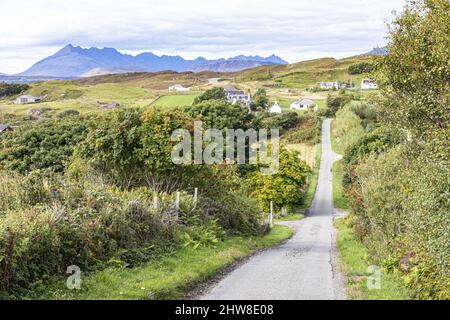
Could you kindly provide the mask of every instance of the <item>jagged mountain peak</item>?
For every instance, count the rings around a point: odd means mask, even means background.
[[[232,72],[263,65],[284,64],[288,63],[275,55],[265,58],[257,55],[253,56],[238,55],[238,56],[226,59],[223,58],[219,59],[209,60],[203,57],[192,60],[187,60],[179,55],[165,55],[159,56],[149,52],[142,53],[135,56],[123,54],[116,49],[108,47],[100,48],[93,47],[85,48],[71,44],[67,45],[51,56],[40,61],[24,72],[19,75],[30,76],[77,77],[98,72],[120,70],[120,72],[148,71],[151,72],[169,70],[180,72],[202,70]]]

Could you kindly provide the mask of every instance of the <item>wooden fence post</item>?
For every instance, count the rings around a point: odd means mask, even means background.
[[[180,209],[180,199],[181,195],[180,192],[177,192],[176,194],[176,198],[175,207],[177,211]]]
[[[270,227],[273,227],[273,222],[274,208],[273,201],[271,201],[270,204],[270,212],[269,221]]]
[[[194,191],[194,202],[197,203],[198,199],[198,188],[195,188]]]
[[[158,209],[158,203],[159,205],[158,201],[159,202],[158,196],[154,195],[156,196],[154,196],[153,207],[155,210]]]

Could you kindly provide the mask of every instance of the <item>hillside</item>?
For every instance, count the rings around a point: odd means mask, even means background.
[[[349,76],[348,71],[348,67],[353,64],[371,61],[375,58],[371,55],[361,55],[338,60],[333,58],[324,58],[304,61],[294,64],[271,66],[264,66],[240,72],[233,75],[237,82],[244,82],[253,81],[264,82],[265,86],[270,86],[306,89],[322,81],[335,81],[346,82],[351,80],[358,84],[364,75]]]

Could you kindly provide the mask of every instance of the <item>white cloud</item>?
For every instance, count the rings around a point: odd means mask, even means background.
[[[338,1],[284,0],[272,1],[250,0],[172,0],[167,2],[152,0],[80,0],[76,2],[67,0],[0,0],[0,72],[20,72],[32,65],[36,61],[49,55],[68,43],[84,46],[113,47],[125,52],[135,53],[145,51],[151,51],[158,54],[179,54],[188,58],[203,56],[210,58],[224,57],[240,54],[254,54],[267,55],[275,53],[291,62],[324,56],[340,57],[363,52],[378,44],[383,44],[387,29],[384,22],[392,18],[391,11],[401,9],[406,0],[354,0]]]

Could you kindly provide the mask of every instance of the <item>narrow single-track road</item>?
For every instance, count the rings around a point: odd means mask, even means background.
[[[305,300],[320,299],[324,300],[345,299],[345,292],[338,266],[334,240],[332,184],[332,165],[339,157],[331,151],[330,131],[331,119],[323,121],[322,136],[322,156],[316,193],[308,216],[303,220],[285,223],[293,228],[295,233],[291,239],[282,245],[262,252],[254,256],[241,266],[228,275],[207,293],[199,298],[206,300]]]

